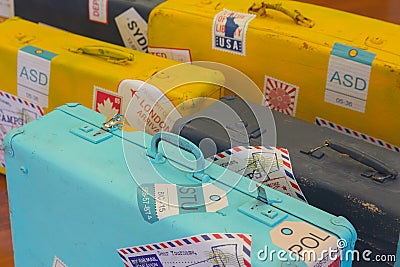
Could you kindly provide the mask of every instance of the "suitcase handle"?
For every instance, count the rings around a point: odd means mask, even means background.
[[[158,146],[161,141],[165,141],[193,154],[196,159],[196,169],[194,173],[193,172],[193,177],[197,178],[204,182],[208,181],[211,178],[206,174],[204,173],[205,165],[205,160],[203,154],[199,148],[191,142],[185,138],[175,134],[168,132],[158,132],[152,137],[150,149],[147,150],[147,155],[153,159],[157,163],[161,163],[165,161],[164,155],[159,152]]]
[[[369,167],[373,168],[376,172],[368,172],[361,174],[366,177],[371,177],[375,180],[381,182],[385,181],[388,178],[394,179],[398,176],[398,172],[394,169],[393,169],[388,166],[383,162],[371,156],[370,156],[363,152],[335,141],[330,140],[326,140],[324,145],[318,147],[310,150],[306,151],[301,150],[302,153],[307,154],[319,159],[324,156],[323,152],[320,156],[313,155],[316,151],[324,147],[328,147],[340,153],[345,154],[357,161]]]
[[[294,20],[296,24],[310,28],[312,28],[315,24],[315,22],[309,18],[308,18],[304,16],[297,10],[291,11],[283,7],[281,3],[271,4],[272,3],[261,2],[261,4],[252,3],[254,4],[248,9],[248,13],[255,14],[262,17],[267,16],[267,9],[272,9],[283,13],[288,16]]]
[[[134,61],[134,55],[130,53],[116,48],[103,46],[99,46],[93,45],[95,46],[85,46],[75,49],[70,48],[67,50],[74,53],[90,55],[92,56],[104,58],[109,62],[119,64],[125,64],[130,61]]]

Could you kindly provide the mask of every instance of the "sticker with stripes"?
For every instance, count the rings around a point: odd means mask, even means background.
[[[367,142],[395,152],[400,152],[400,148],[377,138],[369,136],[365,134],[351,129],[324,119],[317,117],[315,121],[315,123],[319,126],[331,129],[341,133]]]
[[[265,76],[264,85],[264,106],[291,116],[295,116],[296,110],[297,101],[297,97],[299,89],[299,87],[274,78],[273,77]]]
[[[141,245],[137,246],[118,249],[118,253],[125,265],[131,267],[147,267],[152,266],[157,267],[194,266],[220,266],[251,267],[251,243],[252,238],[250,234],[232,233],[212,233],[210,234],[202,234],[179,239],[166,241],[158,243]]]
[[[298,184],[294,175],[288,150],[283,148],[256,146],[239,146],[217,154],[207,159],[221,166],[229,169],[258,183],[264,184],[274,189],[291,196],[302,201],[307,202],[307,201]]]
[[[26,100],[10,94],[0,90],[0,119],[1,117],[0,126],[0,139],[1,143],[2,143],[7,133],[11,130],[19,127],[43,115],[43,109],[39,106],[35,104],[31,103]],[[0,153],[0,163],[2,167],[5,167],[4,152],[1,148]]]
[[[69,267],[57,257],[55,255],[52,267]]]
[[[204,183],[202,184],[185,185],[167,184],[143,184],[138,187],[137,196],[139,209],[144,219],[149,223],[153,223],[165,218],[176,215],[189,213],[210,212],[215,212],[228,206],[228,200],[225,191],[210,183]]]

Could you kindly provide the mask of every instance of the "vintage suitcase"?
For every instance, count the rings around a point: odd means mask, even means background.
[[[205,166],[205,160],[199,149],[189,141],[172,133],[160,132],[153,136],[140,132],[121,132],[118,120],[110,120],[106,125],[104,116],[78,104],[67,104],[40,118],[10,132],[2,145],[6,151],[7,181],[10,202],[11,224],[16,266],[58,266],[119,266],[123,263],[127,266],[239,266],[272,266],[351,266],[351,258],[347,259],[354,246],[357,234],[351,224],[343,217],[337,217],[261,185],[254,191],[249,191],[250,180],[214,164]],[[318,257],[315,261],[312,253]]]
[[[161,4],[152,11],[149,20],[149,46],[177,51],[186,50],[193,60],[208,60],[227,64],[244,72],[257,84],[264,93],[263,105],[313,123],[320,118],[336,124],[338,128],[345,127],[356,132],[354,136],[362,134],[366,135],[371,142],[400,151],[400,121],[395,119],[395,114],[399,114],[400,90],[400,55],[397,47],[400,40],[400,25],[393,24],[365,17],[295,1],[272,1],[256,2],[248,0],[236,1],[171,0]],[[192,31],[198,33],[193,37]]]
[[[21,0],[14,0],[9,3],[12,7],[3,6],[3,14],[11,17],[15,15],[27,20],[44,24],[85,36],[111,43],[128,47],[137,50],[147,52],[147,23],[150,11],[164,0],[90,0],[86,1],[76,0],[62,1],[40,0],[29,1]],[[0,3],[0,16],[2,8]]]
[[[398,204],[400,193],[400,182],[397,176],[400,166],[400,157],[398,153],[381,148],[342,134],[332,130],[314,125],[278,112],[273,111],[276,127],[277,145],[287,149],[290,154],[291,166],[298,183],[307,200],[310,204],[333,214],[344,214],[355,227],[359,237],[356,247],[359,253],[359,260],[353,265],[362,266],[393,266],[394,259],[390,255],[395,256],[400,227],[400,208]],[[207,138],[214,140],[218,152],[221,157],[230,157],[236,151],[229,148],[237,146],[260,145],[268,146],[272,144],[267,140],[262,140],[262,134],[276,129],[264,129],[255,118],[262,116],[265,108],[261,106],[244,101],[237,97],[227,96],[200,113],[191,116],[185,117],[177,121],[173,128],[172,132],[179,134],[198,145],[202,139]],[[386,262],[372,262],[367,259],[372,259],[377,255],[388,255]],[[233,111],[231,115],[217,116],[226,105],[230,107]],[[373,253],[364,259],[361,254],[368,249]],[[247,139],[235,137],[239,135],[248,135]],[[303,153],[311,151],[315,150],[312,155]],[[244,124],[243,128],[233,126]],[[270,176],[264,175],[266,182]],[[209,156],[210,152],[206,151],[204,155]],[[319,158],[323,152],[324,156]]]
[[[167,94],[162,108],[150,110],[150,102],[140,102],[144,110],[141,117],[156,110],[158,117],[152,115],[149,119],[160,126],[149,132],[153,133],[161,128],[172,127],[172,122],[164,124],[165,116],[169,111],[166,107],[170,109],[188,99],[203,96],[219,98],[221,87],[213,84],[223,84],[224,78],[220,72],[189,64],[185,64],[140,52],[44,26],[15,17],[0,24],[0,70],[2,77],[0,84],[1,114],[2,118],[0,135],[2,140],[8,129],[14,128],[49,111],[58,106],[68,102],[77,101],[108,116],[112,116],[118,113],[124,113],[130,99],[145,94],[148,101],[150,97],[157,99],[160,95]],[[206,81],[206,83],[184,84],[192,79],[199,81]],[[142,87],[143,80],[154,86],[152,88]],[[190,106],[185,106],[185,112],[190,110]],[[2,171],[4,172],[4,161],[2,161]],[[147,89],[136,93],[141,88]]]

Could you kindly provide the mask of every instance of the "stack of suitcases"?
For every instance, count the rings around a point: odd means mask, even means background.
[[[213,267],[232,266],[319,266],[323,267],[372,266],[400,266],[400,184],[398,176],[400,169],[400,121],[396,119],[400,100],[400,25],[336,10],[289,0],[258,2],[247,0],[236,1],[192,0],[79,0],[61,1],[39,0],[0,0],[0,131],[0,172],[6,175],[15,266],[50,266],[54,267],[103,266],[152,267],[207,266]]]

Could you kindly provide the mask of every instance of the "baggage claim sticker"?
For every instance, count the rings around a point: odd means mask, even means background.
[[[139,246],[118,249],[118,253],[126,266],[133,267],[164,267],[187,266],[243,266],[250,267],[251,247],[251,235],[246,234],[228,233],[213,233],[209,234],[202,234],[179,239],[152,244],[147,244]]]
[[[225,9],[219,13],[215,15],[213,23],[212,36],[212,48],[214,49],[232,53],[245,56],[246,54],[246,33],[248,26],[249,22],[257,16],[253,14],[238,13]]]
[[[368,91],[371,69],[373,61],[376,55],[370,52],[338,43],[335,43],[331,52],[329,63],[326,83],[325,102],[331,103],[343,107],[360,112],[364,113],[367,100]]]
[[[143,184],[138,187],[137,195],[138,205],[141,213],[143,217],[147,222],[152,223],[156,222],[164,218],[180,214],[206,212],[215,212],[228,206],[228,200],[225,191],[208,182],[203,184],[186,185],[166,184]]]
[[[290,256],[303,261],[310,267],[339,267],[341,259],[341,249],[345,247],[340,244],[345,241],[341,239],[340,240],[328,233],[312,225],[305,222],[301,222],[285,221],[270,231],[271,241],[277,246],[290,253]],[[259,252],[259,258],[268,258],[268,252],[266,247],[263,251]]]

